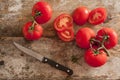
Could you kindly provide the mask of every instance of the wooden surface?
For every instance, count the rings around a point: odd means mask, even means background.
[[[31,9],[34,4],[35,3],[40,0],[0,0],[0,61],[4,60],[4,65],[0,65],[0,79],[19,80],[19,79],[24,80],[76,80],[104,80],[108,79],[109,80],[116,79],[120,79],[120,41],[119,42],[117,46],[110,50],[109,51],[111,54],[107,63],[103,66],[98,68],[94,68],[89,66],[85,63],[83,58],[84,54],[84,50],[77,47],[75,41],[65,43],[58,38],[53,28],[53,21],[55,17],[62,13],[67,13],[72,14],[73,10],[79,6],[86,6],[91,10],[97,7],[103,7],[107,8],[108,16],[112,18],[113,19],[109,20],[105,23],[95,26],[91,25],[88,23],[83,26],[78,26],[74,24],[75,32],[76,33],[78,29],[82,27],[87,26],[91,28],[96,31],[103,27],[110,27],[114,29],[118,34],[119,40],[120,40],[120,10],[119,8],[120,4],[120,0],[44,0],[47,2],[51,5],[53,10],[53,14],[52,19],[48,22],[46,24],[42,25],[44,29],[44,33],[43,37],[39,40],[31,42],[24,39],[21,31],[22,27],[26,22],[31,20]],[[25,54],[20,51],[13,45],[13,41],[15,41],[26,47],[38,52],[43,55],[48,57],[60,63],[73,69],[74,73],[72,76],[68,77],[66,73],[57,70],[53,68],[46,64],[44,64],[40,62],[32,57]],[[78,63],[73,63],[71,60],[72,55],[76,55],[79,59],[78,58]]]

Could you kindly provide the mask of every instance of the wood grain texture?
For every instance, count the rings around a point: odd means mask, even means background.
[[[19,36],[23,36],[21,31],[23,26],[27,21],[31,21],[32,20],[31,15],[31,11],[33,4],[40,0],[0,0],[0,7],[1,5],[0,10],[0,36],[6,37],[7,36],[14,36],[12,37]],[[109,16],[116,16],[116,15],[118,16],[120,12],[119,7],[119,2],[120,4],[119,0],[113,1],[115,0],[105,0],[107,1],[101,0],[97,1],[97,0],[92,1],[90,0],[84,1],[80,0],[76,0],[75,2],[72,0],[44,0],[47,2],[51,5],[53,10],[53,14],[52,19],[48,22],[46,24],[42,25],[44,28],[44,36],[56,36],[53,34],[55,34],[53,30],[53,22],[56,16],[57,16],[62,13],[67,13],[72,14],[73,11],[76,7],[81,6],[86,6],[91,10],[97,7],[103,6],[101,7],[106,7]],[[49,31],[49,35],[48,33]]]
[[[49,3],[52,7],[53,11],[53,15],[51,20],[45,24],[43,25],[42,25],[44,29],[44,33],[43,37],[39,40],[35,41],[27,41],[23,38],[22,31],[22,27],[26,22],[31,20],[31,11],[32,7],[36,2],[41,0],[0,0],[0,61],[4,60],[5,64],[4,65],[0,65],[0,79],[19,80],[19,79],[24,80],[101,80],[110,79],[108,80],[116,79],[120,79],[120,72],[119,74],[120,68],[120,38],[120,10],[119,8],[120,4],[119,0],[43,0]],[[73,10],[79,6],[86,6],[91,10],[97,7],[105,7],[107,10],[109,18],[110,17],[112,17],[112,19],[107,21],[108,22],[95,26],[91,25],[88,23],[82,26],[79,26],[74,24],[75,34],[79,28],[87,26],[91,28],[96,32],[97,31],[104,26],[104,27],[108,27],[112,28],[116,31],[118,35],[119,41],[118,45],[109,51],[111,55],[109,58],[108,62],[103,66],[98,68],[93,68],[89,66],[85,63],[83,58],[84,54],[84,50],[78,47],[74,41],[66,43],[62,41],[57,37],[56,33],[53,28],[53,22],[54,20],[59,14],[64,13],[68,13],[72,15]],[[60,63],[73,69],[74,73],[71,77],[68,77],[66,73],[57,70],[53,68],[46,64],[44,64],[40,62],[34,58],[27,55],[18,50],[13,44],[13,41],[17,42],[22,45],[31,49],[38,52],[43,55],[52,59]],[[73,63],[71,60],[72,55],[76,55],[78,58],[78,63]]]

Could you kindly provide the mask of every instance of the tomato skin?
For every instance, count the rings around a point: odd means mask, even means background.
[[[47,22],[51,19],[52,15],[52,10],[51,6],[46,2],[40,1],[38,2],[33,6],[32,11],[32,15],[37,23],[42,24],[46,23]],[[41,13],[39,15],[35,15],[39,12]]]
[[[35,23],[34,25],[34,29],[32,30],[30,30],[31,25],[32,27],[33,22],[27,22],[23,27],[23,31],[22,29],[23,33],[23,34],[25,38],[25,39],[30,40],[39,40],[37,39],[41,38],[42,34],[43,34],[43,30],[41,26],[40,25]]]
[[[61,32],[57,32],[58,35],[60,39],[66,42],[68,42],[74,40],[74,30],[72,29],[65,29],[65,30]]]
[[[90,40],[95,37],[95,32],[91,29],[87,27],[83,28],[80,28],[76,34],[76,44],[81,48],[89,48],[90,46]]]
[[[91,11],[89,15],[89,20],[88,18],[89,23],[94,24],[92,25],[97,25],[102,23],[106,20],[107,16],[107,12],[105,8],[100,7],[98,8],[97,8]]]
[[[104,43],[104,46],[108,49],[110,49],[117,45],[118,41],[118,37],[116,32],[111,28],[103,27],[105,28],[100,29],[97,33],[97,34],[96,38],[100,41],[102,41],[104,35],[105,37],[105,35],[109,37],[108,38]]]
[[[76,8],[74,12],[73,13],[73,19],[76,24],[80,25],[84,25],[87,21],[89,16],[89,12],[87,8],[82,6],[83,7],[80,7]]]
[[[60,31],[59,32],[64,30],[67,29],[73,28],[73,21],[72,17],[68,14],[66,13],[64,13],[60,15],[54,20],[54,27],[56,31]]]
[[[89,65],[93,67],[99,67],[103,65],[107,62],[107,57],[106,53],[102,50],[100,50],[98,54],[95,54],[92,49],[88,49],[85,53],[84,58],[85,62]]]

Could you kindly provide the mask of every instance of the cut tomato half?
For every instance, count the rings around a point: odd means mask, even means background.
[[[55,30],[60,31],[64,31],[62,30],[68,29],[73,27],[73,20],[71,16],[69,14],[65,13],[60,15],[55,19],[54,24],[54,26]]]
[[[58,35],[60,39],[67,42],[67,41],[71,41],[74,40],[74,30],[72,29],[65,29],[65,30],[61,32],[57,32]]]
[[[104,22],[106,20],[107,16],[107,12],[105,8],[100,8],[102,7],[98,8],[97,8],[91,11],[89,15],[89,21],[88,19],[89,23],[90,23],[94,25],[100,24]]]

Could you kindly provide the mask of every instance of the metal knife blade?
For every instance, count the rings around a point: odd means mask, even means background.
[[[37,59],[41,61],[43,60],[44,56],[41,55],[29,49],[22,46],[15,42],[13,42],[16,47],[23,52],[31,56],[32,56]]]
[[[72,75],[73,73],[73,71],[67,67],[64,66],[54,61],[39,54],[38,53],[31,50],[27,48],[22,46],[19,44],[15,42],[12,43],[18,48],[18,49],[27,54],[34,57],[35,58],[44,63],[46,63],[55,68],[59,70],[61,70],[65,72],[69,75]]]

